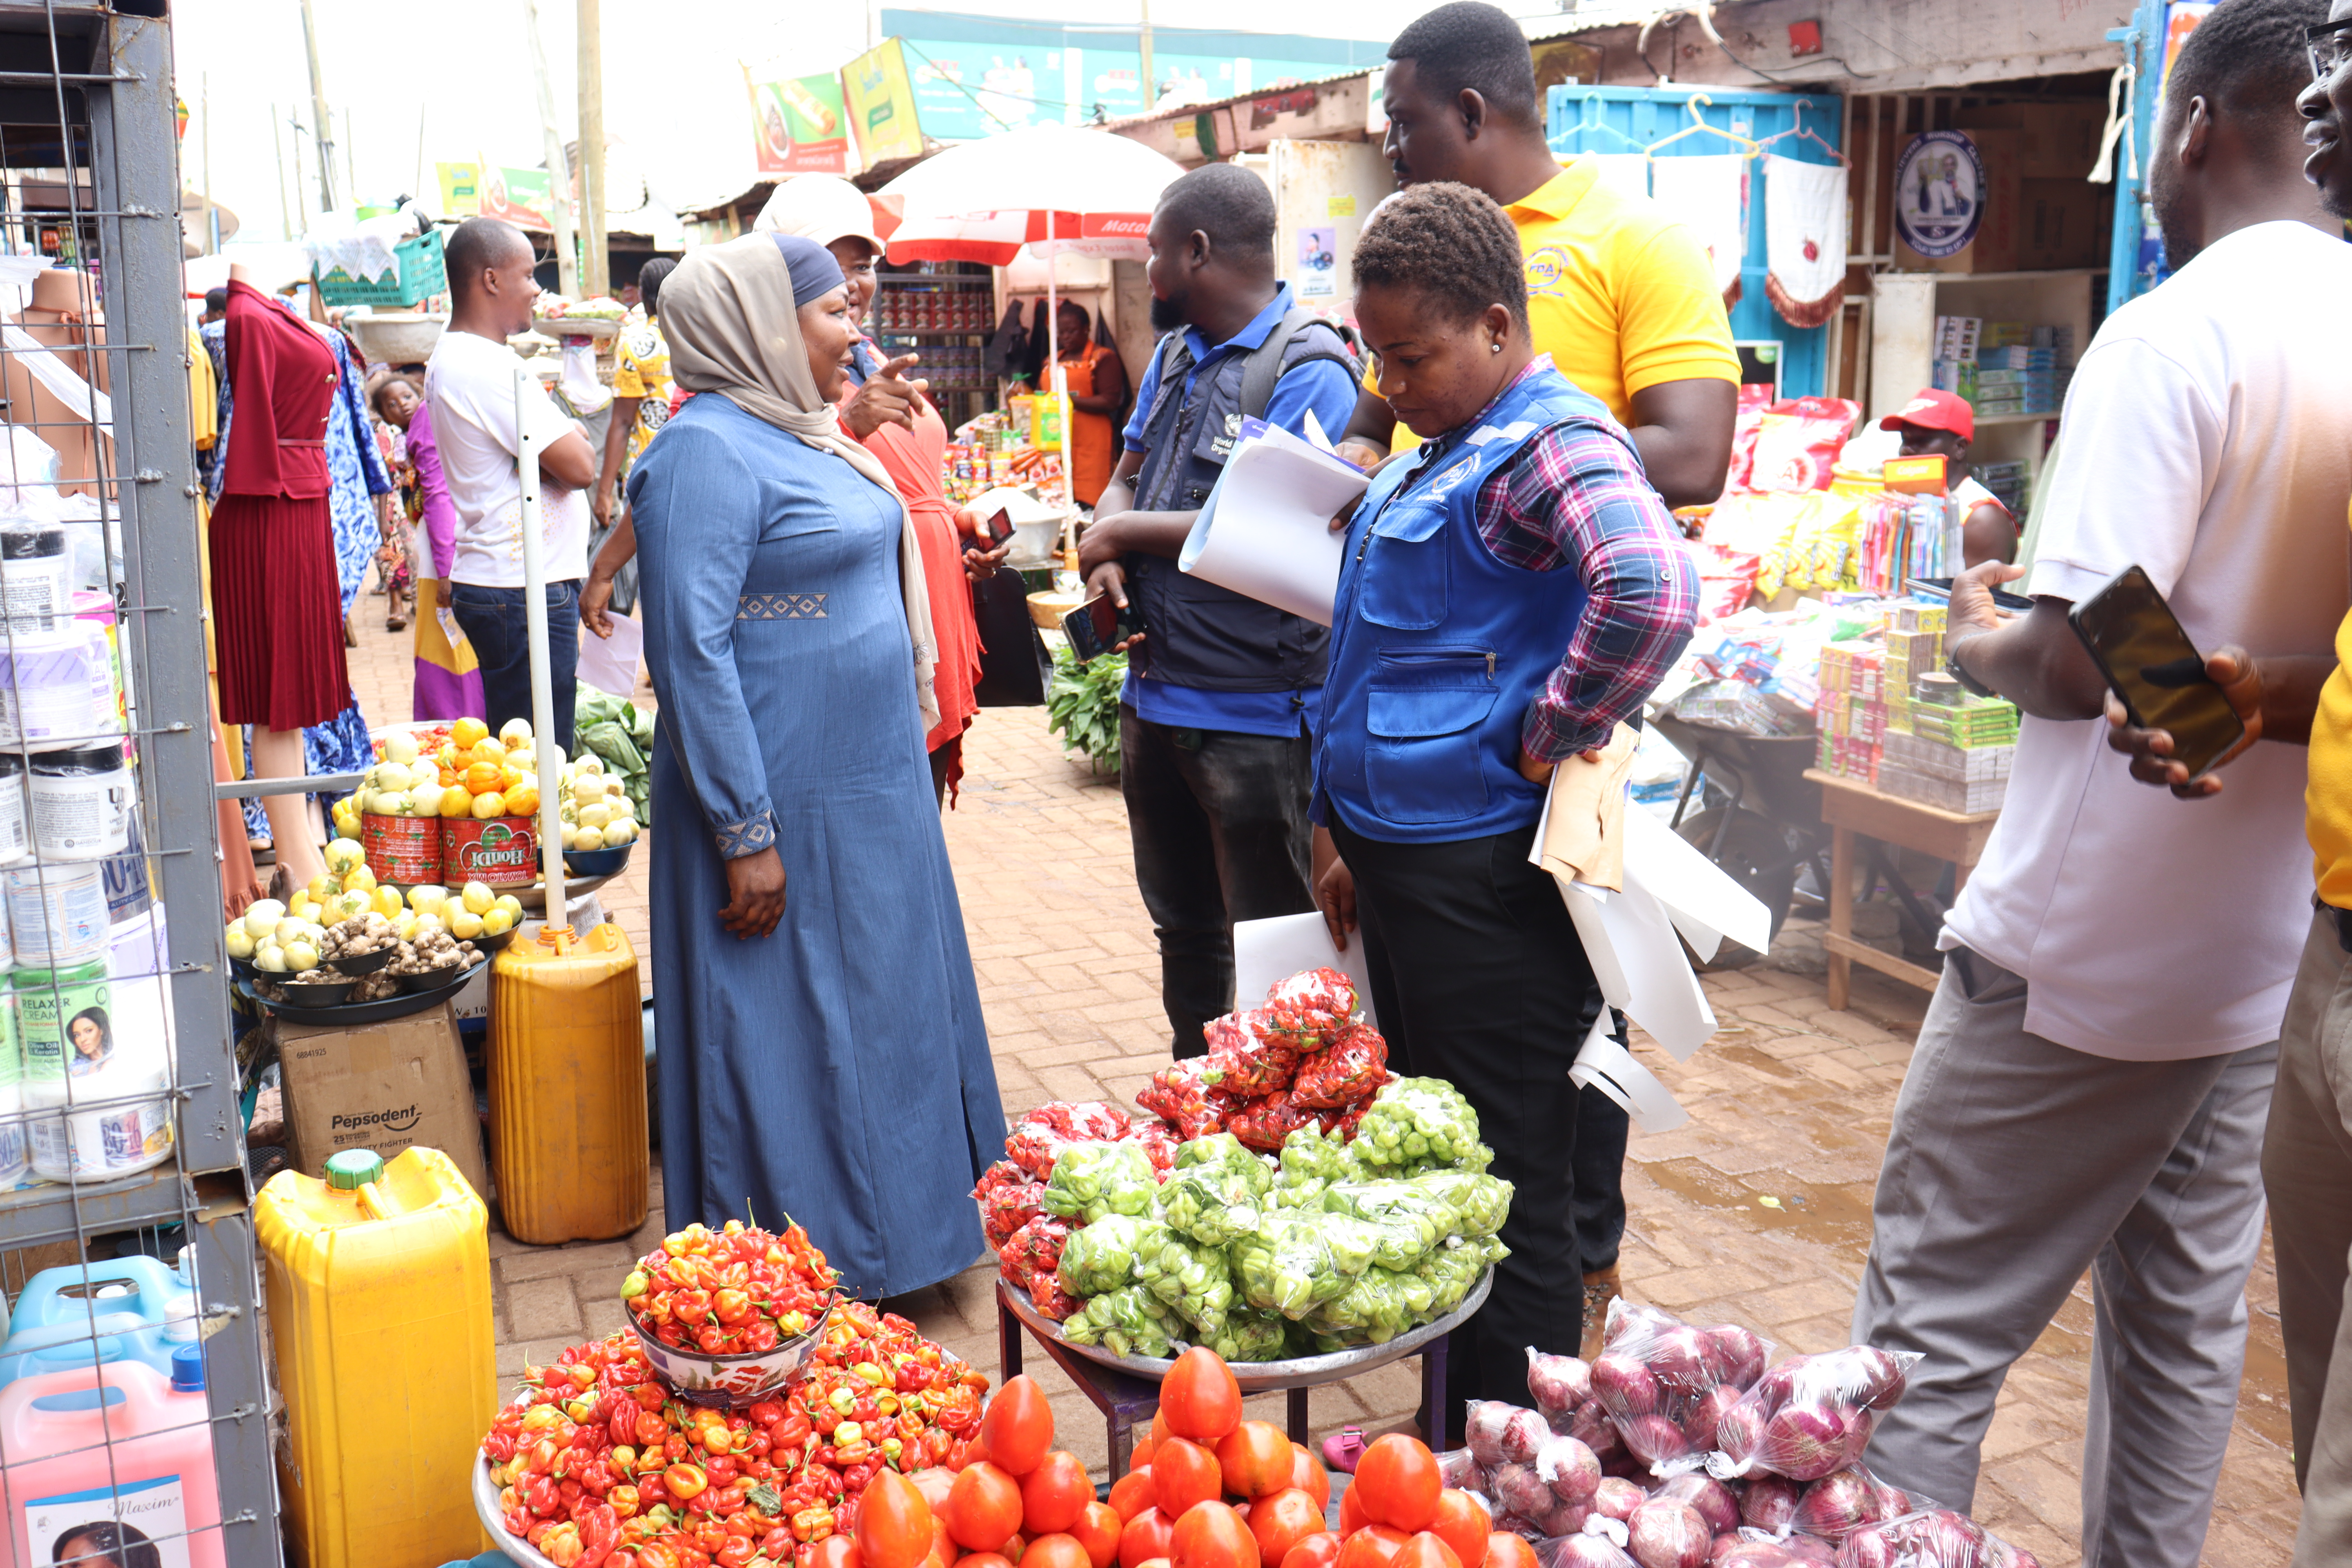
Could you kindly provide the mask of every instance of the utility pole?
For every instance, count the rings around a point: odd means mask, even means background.
[[[579,187],[583,233],[583,295],[589,297],[611,294],[605,226],[607,201],[601,50],[601,0],[576,0],[580,167]]]
[[[1142,112],[1148,113],[1156,106],[1157,91],[1154,78],[1153,47],[1153,35],[1150,14],[1150,0],[1139,0],[1140,8],[1139,51],[1140,57]]]
[[[220,239],[220,224],[210,182],[208,71],[200,75],[200,113],[202,120],[200,134],[200,150],[206,229],[206,254],[218,254]]]
[[[331,212],[335,206],[333,185],[333,129],[324,92],[311,0],[300,0],[313,109],[313,127],[319,160],[320,211]]]
[[[293,156],[292,186],[294,195],[293,207],[297,213],[302,211],[302,192],[304,188],[303,135],[306,130],[299,118],[299,105],[290,106],[288,118],[289,140]],[[307,232],[307,221],[302,226]]]
[[[342,146],[347,184],[350,195],[355,204],[361,199],[360,186],[356,175],[355,139],[352,133],[351,110],[347,106],[342,112],[343,141]]]
[[[289,199],[286,179],[286,163],[280,119],[277,106],[274,102],[269,105],[269,119],[273,138],[273,149],[276,155],[278,192],[281,208],[281,227],[284,237],[289,241],[294,237],[291,214],[292,208]]]
[[[538,104],[550,176],[551,222],[558,268],[559,291],[567,297],[580,298],[577,258],[574,247],[569,205],[564,195],[570,171],[555,117],[554,100],[540,25],[538,0],[523,0],[528,45],[536,82]]]

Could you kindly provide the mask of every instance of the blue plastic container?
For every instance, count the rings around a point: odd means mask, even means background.
[[[133,1256],[85,1266],[70,1266],[42,1271],[29,1281],[11,1314],[7,1337],[0,1345],[0,1386],[22,1377],[83,1369],[116,1361],[139,1361],[168,1378],[173,1374],[173,1351],[196,1339],[197,1324],[194,1292],[181,1274],[153,1257]]]

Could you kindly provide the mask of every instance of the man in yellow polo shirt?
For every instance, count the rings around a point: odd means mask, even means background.
[[[1570,381],[1605,405],[1630,434],[1653,485],[1671,507],[1705,504],[1719,495],[1728,464],[1740,371],[1727,318],[1704,251],[1692,233],[1646,200],[1602,188],[1596,162],[1581,158],[1563,168],[1546,142],[1528,46],[1518,24],[1494,5],[1457,0],[1417,18],[1391,45],[1384,88],[1388,153],[1401,184],[1449,181],[1478,187],[1506,209],[1521,236],[1535,346]],[[1414,444],[1374,391],[1373,372],[1347,433],[1360,462]]]

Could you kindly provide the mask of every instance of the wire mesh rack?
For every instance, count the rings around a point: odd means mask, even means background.
[[[180,184],[169,27],[163,0],[0,0],[0,910],[8,948],[0,1030],[0,1276],[17,1319],[0,1348],[0,1487],[16,1561],[269,1565],[281,1561],[257,1260],[225,968],[189,374],[195,346],[183,306]],[[202,1394],[163,1376],[172,1349],[200,1344]]]

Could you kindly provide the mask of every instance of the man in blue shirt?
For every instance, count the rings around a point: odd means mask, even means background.
[[[1323,683],[1328,628],[1181,573],[1175,562],[1247,416],[1305,436],[1310,412],[1327,436],[1344,429],[1355,405],[1357,365],[1338,331],[1298,307],[1275,269],[1274,200],[1259,177],[1234,164],[1209,164],[1181,176],[1163,192],[1149,230],[1152,325],[1166,334],[1140,382],[1122,454],[1080,545],[1089,596],[1108,593],[1141,623],[1122,698],[1122,779],[1140,892],[1161,945],[1163,1001],[1177,1059],[1203,1055],[1202,1025],[1234,1006],[1232,923],[1313,910],[1309,883],[1310,731]],[[1245,405],[1271,374],[1262,410]]]

